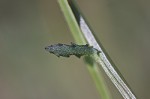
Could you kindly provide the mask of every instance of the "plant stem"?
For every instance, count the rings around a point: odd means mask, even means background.
[[[60,6],[63,13],[65,17],[69,27],[73,36],[75,40],[78,44],[86,44],[86,41],[80,29],[78,24],[72,11],[69,5],[67,0],[58,0]],[[95,64],[91,64],[87,62],[87,67],[90,73],[90,74],[94,81],[97,89],[98,89],[98,91],[102,99],[111,99],[110,96],[109,91],[108,91],[103,79],[102,75],[101,75],[97,65],[94,63]]]
[[[94,36],[86,23],[82,16],[80,16],[80,27],[86,39],[91,46],[92,44],[92,46],[100,51],[101,51],[100,56],[96,55],[94,55],[94,58],[97,63],[101,65],[107,75],[111,80],[112,82],[116,87],[120,93],[124,98],[125,99],[136,99],[135,95],[132,92],[127,85],[123,80],[120,75],[116,71],[108,59],[100,46],[97,42]]]
[[[63,13],[68,24],[70,30],[76,42],[76,43],[81,44],[86,44],[86,40],[85,40],[83,35],[82,34],[77,22],[76,21],[75,16],[74,16],[70,7],[67,0],[58,0],[60,6]]]
[[[61,7],[68,23],[71,30],[76,41],[80,43],[85,43],[84,36],[85,38],[91,46],[92,46],[100,51],[101,51],[100,56],[96,55],[93,56],[93,57],[97,63],[101,65],[107,75],[111,80],[112,82],[116,87],[120,93],[124,98],[125,99],[136,99],[135,95],[132,92],[127,85],[123,80],[121,77],[122,76],[118,74],[109,60],[106,56],[102,49],[102,48],[97,42],[91,31],[85,21],[81,14],[78,11],[79,17],[79,18],[78,22],[82,31],[82,32],[80,30],[75,19],[74,15],[73,15],[71,10],[68,4],[68,1],[66,0],[59,0],[60,4]],[[99,80],[96,80],[96,77],[93,76],[95,74],[93,73],[89,70],[93,78],[95,82]],[[101,87],[99,86],[96,88],[98,89]],[[84,37],[81,34],[79,33],[83,33]],[[94,65],[92,69],[94,70]],[[100,74],[97,74],[97,78],[98,76]],[[97,85],[99,84],[95,83],[97,87]],[[72,25],[75,24],[75,26]],[[77,31],[78,29],[78,33]],[[104,99],[106,99],[105,97]],[[65,14],[66,13],[68,14]],[[69,17],[71,18],[68,18]],[[96,71],[95,72],[96,74]]]

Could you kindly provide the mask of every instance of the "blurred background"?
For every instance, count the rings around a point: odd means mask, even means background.
[[[63,43],[70,44],[70,42],[74,42],[73,38],[65,21],[64,17],[56,0],[0,0],[0,99],[99,99],[100,97],[98,94],[93,81],[90,76],[84,63],[82,59],[79,59],[72,55],[70,58],[59,58],[45,51],[43,47],[53,44],[59,43]],[[150,93],[150,81],[149,77],[150,73],[150,58],[149,60],[150,52],[150,10],[150,1],[146,0],[81,0],[77,0],[78,5],[94,31],[98,39],[99,39],[109,55],[130,86],[131,88],[139,99],[150,99],[149,91]],[[114,86],[107,77],[102,70],[105,79],[112,96],[112,99],[122,99],[122,98]]]

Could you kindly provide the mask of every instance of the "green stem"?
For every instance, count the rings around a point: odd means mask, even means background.
[[[74,38],[75,39],[76,43],[81,44],[86,44],[86,41],[82,33],[76,20],[74,14],[73,14],[71,9],[69,5],[67,0],[58,0],[59,4],[64,15],[69,27]],[[90,63],[86,61],[88,70],[89,70],[90,74],[94,81],[97,89],[98,89],[98,91],[102,99],[110,99],[110,95],[108,90],[106,86],[102,76],[99,70],[97,65],[95,63],[91,64]]]
[[[58,0],[60,6],[63,13],[68,24],[70,30],[74,38],[76,43],[81,44],[86,44],[86,40],[85,40],[83,35],[82,34],[80,29],[76,21],[75,16],[74,16],[70,7],[67,0]]]

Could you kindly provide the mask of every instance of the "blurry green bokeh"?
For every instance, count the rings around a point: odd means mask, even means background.
[[[99,99],[99,97],[93,81],[92,80],[82,60],[77,58],[73,56],[69,58],[59,58],[51,54],[47,53],[44,49],[45,46],[58,43],[63,43],[70,44],[70,42],[74,42],[73,38],[66,23],[62,13],[56,0],[9,0],[0,0],[0,44],[1,48],[0,53],[0,99]],[[80,8],[86,18],[89,22],[92,28],[95,32],[98,39],[99,39],[111,58],[126,80],[138,98],[143,99],[149,99],[150,85],[149,73],[150,67],[149,59],[150,51],[150,27],[150,17],[149,6],[150,2],[145,0],[129,0],[123,1],[117,0],[113,1],[107,0],[108,1],[100,0],[77,0]],[[105,74],[104,75],[107,82],[108,86],[111,90],[113,99],[120,99],[121,97],[119,93],[111,83]]]

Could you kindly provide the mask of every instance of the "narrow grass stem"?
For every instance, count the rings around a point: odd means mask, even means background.
[[[80,44],[85,44],[87,39],[87,42],[92,46],[100,51],[101,51],[100,56],[94,55],[94,58],[97,63],[101,65],[107,75],[111,80],[112,82],[116,87],[120,93],[124,98],[125,99],[136,99],[135,95],[132,92],[127,85],[123,80],[119,74],[118,74],[109,60],[106,56],[101,47],[97,42],[91,31],[85,21],[81,14],[80,17],[80,21],[79,19],[80,29],[79,27],[72,12],[67,0],[59,0],[59,3],[66,19],[71,31],[76,42]],[[93,65],[93,71],[95,72],[93,73],[91,69],[88,68],[94,80],[98,90],[100,89],[102,90],[99,84],[101,84],[100,80],[96,80],[101,78],[98,77],[98,76],[99,75],[95,69],[94,69],[95,67]],[[95,73],[97,75],[97,77],[94,77]],[[107,99],[107,97],[106,97],[102,99]],[[80,30],[81,27],[82,33]],[[106,90],[106,87],[105,88]]]
[[[113,67],[109,60],[108,59],[100,46],[96,40],[94,36],[86,23],[82,16],[80,16],[80,27],[82,31],[82,32],[84,35],[89,44],[92,45],[92,46],[100,51],[101,51],[100,56],[99,58],[97,55],[94,57],[97,62],[101,65],[105,72],[111,80],[112,82],[116,87],[121,94],[124,98],[125,99],[136,99],[135,95],[132,92],[129,88],[121,78],[114,68]]]
[[[78,44],[86,44],[86,41],[82,33],[78,24],[72,11],[69,5],[67,0],[58,0],[59,4],[64,15],[70,29],[73,36],[75,40]],[[98,66],[95,64],[89,64],[87,61],[87,67],[91,76],[93,79],[95,83],[96,87],[97,88],[100,95],[102,99],[111,99],[109,92],[110,91],[108,91],[102,76],[100,73],[99,69],[98,71]]]

